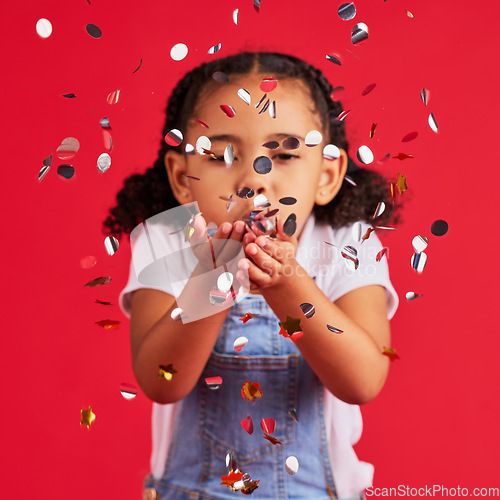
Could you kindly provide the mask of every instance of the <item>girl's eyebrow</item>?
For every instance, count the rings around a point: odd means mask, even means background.
[[[236,143],[241,141],[241,138],[237,136],[229,134],[222,134],[220,135],[216,135],[208,137],[211,142],[215,142],[220,141],[225,142]],[[291,137],[296,137],[299,141],[304,142],[305,139],[299,135],[295,134],[283,133],[272,133],[267,138],[268,140],[275,139],[285,139]]]

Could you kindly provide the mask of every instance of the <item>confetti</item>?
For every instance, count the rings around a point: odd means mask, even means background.
[[[430,98],[430,91],[424,88],[423,88],[420,93],[420,95],[422,102],[426,107]]]
[[[57,173],[61,176],[66,179],[68,179],[72,178],[75,172],[74,168],[72,165],[66,164],[62,164],[57,167]]]
[[[352,28],[351,33],[351,41],[353,44],[357,44],[362,42],[366,40],[368,37],[368,28],[366,24],[362,23],[358,23]]]
[[[119,329],[119,327],[120,321],[105,319],[107,320],[101,320],[94,323],[98,325],[105,329]]]
[[[344,180],[351,184],[352,185],[356,187],[357,185],[355,181],[350,177],[346,175],[344,176]]]
[[[424,252],[414,253],[411,259],[411,264],[413,269],[420,273],[423,271],[426,265],[427,260],[427,256]]]
[[[260,389],[260,383],[256,382],[252,383],[248,380],[246,380],[241,389],[241,394],[242,398],[247,400],[251,402],[255,401],[258,398],[262,397],[263,393]]]
[[[404,153],[399,153],[398,155],[394,156],[393,157],[393,158],[401,160],[401,161],[407,159],[414,158],[413,155]]]
[[[109,131],[103,129],[103,140],[105,149],[106,149],[111,152],[112,151],[113,143],[111,133],[110,135]]]
[[[108,104],[112,105],[117,103],[119,100],[120,94],[120,90],[116,90],[118,91],[114,91],[109,94],[108,95],[106,99],[107,100]]]
[[[259,174],[264,174],[262,175],[269,173],[272,169],[272,163],[271,159],[266,156],[259,156],[254,160],[253,165],[254,170]]]
[[[232,145],[233,144],[228,144],[225,149],[224,152],[224,160],[226,164],[226,167],[230,167],[233,162],[235,157],[234,153],[234,149]]]
[[[357,223],[353,224],[351,231],[353,239],[358,242],[361,240],[362,232],[362,224],[359,222],[355,222]]]
[[[69,94],[63,94],[62,97],[71,99],[72,98],[76,98],[76,94],[72,93],[67,93]]]
[[[288,137],[282,142],[282,146],[284,149],[291,150],[298,149],[300,145],[300,141],[297,138],[293,137]]]
[[[222,483],[221,481],[220,485],[230,486],[228,487],[233,488],[235,483],[241,480],[243,476],[243,473],[234,471],[232,469],[228,475],[222,476],[221,477]]]
[[[113,279],[110,277],[100,277],[86,283],[84,286],[94,287],[98,285],[104,285],[110,282]]]
[[[264,194],[258,194],[254,199],[254,207],[259,208],[265,208],[270,206],[271,204]]]
[[[302,303],[301,302],[300,307],[307,319],[309,319],[313,317],[315,313],[315,306],[309,303]]]
[[[280,445],[282,444],[278,439],[270,435],[266,434],[265,433],[263,437],[268,440],[271,444],[275,445],[279,444]]]
[[[137,395],[137,387],[131,384],[126,383],[122,383],[120,386],[120,392],[123,397],[127,400],[131,400],[135,398]]]
[[[362,243],[368,239],[370,235],[374,230],[373,228],[369,227],[365,233],[362,237],[361,240],[362,240],[361,243]]]
[[[255,314],[248,312],[242,317],[238,319],[244,323],[242,324],[246,324],[249,320],[253,318],[257,318],[259,315],[260,314]],[[244,337],[239,337],[244,339],[246,338]]]
[[[292,213],[287,218],[283,225],[283,232],[284,232],[286,236],[290,237],[294,235],[295,233],[297,228],[296,219],[296,214]]]
[[[213,46],[208,50],[208,54],[214,54],[218,52],[221,48],[221,43],[219,43]]]
[[[194,118],[193,117],[193,121],[194,121],[202,126],[203,126],[203,127],[208,129],[209,127],[206,123],[198,119]]]
[[[288,413],[293,419],[296,423],[299,423],[299,421],[296,410],[292,408],[292,409],[289,410]]]
[[[253,5],[256,12],[259,13],[260,11],[260,4],[261,4],[260,0],[253,0]]]
[[[371,84],[370,84],[366,87],[365,88],[361,93],[362,96],[365,96],[372,92],[375,89],[376,85],[377,84],[373,83]]]
[[[90,406],[85,410],[81,409],[81,420],[80,425],[86,425],[89,430],[91,425],[92,424],[96,417],[91,408],[91,406]]]
[[[242,188],[237,191],[236,194],[238,197],[248,199],[253,197],[254,195],[255,194],[253,189],[246,187],[244,188]]]
[[[171,146],[175,147],[180,145],[183,139],[183,134],[177,129],[172,129],[166,134],[164,139],[167,144]]]
[[[304,141],[306,146],[311,147],[319,145],[322,141],[323,139],[322,135],[319,131],[315,130],[311,130],[306,134],[305,141]]]
[[[338,57],[331,55],[327,55],[325,56],[327,60],[339,66],[343,65],[342,64],[341,61]]]
[[[276,101],[272,101],[269,107],[269,113],[271,117],[271,118],[275,119],[276,117]]]
[[[92,38],[97,39],[101,38],[102,34],[102,33],[101,29],[97,26],[93,24],[87,24],[86,26],[86,30],[87,32]]]
[[[338,9],[338,14],[341,19],[345,21],[351,20],[355,17],[356,13],[356,8],[354,4],[355,3],[343,3]]]
[[[327,325],[328,330],[334,333],[343,333],[343,331],[331,325],[327,324],[326,327]]]
[[[386,206],[384,202],[379,202],[372,217],[372,218],[376,218],[380,216],[385,210]]]
[[[216,376],[214,377],[209,377],[205,378],[205,382],[209,388],[209,389],[214,390],[218,390],[223,381],[221,376]]]
[[[264,94],[264,95],[261,99],[255,106],[256,109],[258,109],[262,103],[266,100],[267,96],[267,94]]]
[[[279,148],[279,143],[276,141],[270,141],[263,144],[263,147],[265,147],[271,150],[275,150]]]
[[[212,78],[216,81],[220,82],[221,83],[227,83],[229,82],[229,78],[228,77],[225,73],[220,71],[217,71],[212,74]]]
[[[236,113],[233,107],[229,105],[220,105],[221,110],[229,117],[231,118],[235,116],[236,114]]]
[[[274,418],[264,418],[266,419],[261,419],[261,427],[266,434],[273,434],[275,430],[276,422]]]
[[[396,185],[398,188],[401,194],[408,189],[406,182],[406,175],[401,175],[398,171],[398,179],[396,183]]]
[[[405,12],[408,17],[410,18],[414,18],[414,16],[410,11],[406,10]]]
[[[344,121],[346,117],[350,114],[351,110],[349,109],[350,110],[345,110],[340,113],[337,117],[337,120],[340,121]]]
[[[287,332],[289,336],[291,336],[296,332],[302,332],[302,328],[300,323],[301,319],[299,318],[295,318],[288,315],[287,314],[286,321],[282,322],[279,322],[279,326],[280,326],[282,330]]]
[[[131,73],[133,74],[137,72],[141,67],[142,65],[143,60],[141,57],[138,67]]]
[[[56,153],[57,157],[62,160],[67,160],[73,158],[80,148],[80,142],[75,138],[71,137],[67,137],[62,141],[61,145],[57,148]]]
[[[111,130],[110,121],[109,123],[109,118],[105,117],[100,120],[100,124],[101,128],[106,129],[107,129]]]
[[[392,361],[394,361],[396,359],[400,359],[395,349],[384,347],[383,346],[383,350],[382,354],[387,356]]]
[[[262,108],[259,112],[259,114],[260,114],[264,113],[269,107],[270,105],[270,101],[271,100],[267,99]]]
[[[172,380],[173,375],[177,373],[178,372],[174,369],[172,364],[167,364],[169,365],[159,365],[158,372],[158,376],[159,378],[163,378],[168,381]]]
[[[293,456],[290,456],[286,459],[285,464],[285,468],[286,472],[290,475],[294,475],[298,472],[299,466],[299,464],[297,458]]]
[[[338,86],[334,88],[333,89],[330,95],[330,98],[335,101],[335,100],[339,100],[343,94],[345,89],[343,86]]]
[[[109,236],[105,238],[104,242],[108,255],[112,256],[113,255],[117,252],[119,247],[119,243],[116,237],[110,236]]]
[[[428,237],[423,236],[419,235],[413,238],[412,243],[413,248],[415,252],[419,253],[425,250],[428,245],[429,241]]]
[[[233,12],[233,21],[236,26],[238,26],[239,18],[239,9],[235,9]]]
[[[432,130],[436,133],[438,133],[438,126],[433,114],[434,113],[430,113],[428,119],[428,123],[431,129]]]
[[[323,152],[323,157],[328,160],[333,160],[331,161],[338,159],[340,156],[340,151],[338,147],[332,144],[328,144],[324,147]]]
[[[36,26],[36,31],[38,35],[42,38],[49,38],[52,33],[52,25],[49,20],[45,19],[46,18],[42,18],[37,21]]]
[[[233,276],[230,272],[226,272],[219,275],[219,276],[217,280],[217,287],[220,292],[227,294],[230,290],[232,286],[233,282]]]
[[[250,435],[254,434],[253,433],[253,421],[251,416],[249,416],[245,419],[242,419],[240,423],[243,429]]]
[[[274,209],[270,211],[263,216],[267,218],[268,218],[273,216],[277,214],[279,211],[279,209]]]
[[[174,308],[171,313],[171,319],[174,321],[178,321],[187,317],[182,309],[177,307],[178,308]]]
[[[38,181],[41,182],[41,181],[45,176],[48,172],[51,166],[52,160],[52,153],[49,157],[45,158],[42,162],[44,166],[42,168],[39,172],[38,177]]]
[[[107,153],[103,153],[98,157],[97,162],[97,168],[99,172],[104,173],[110,168],[111,162],[111,158],[109,154]]]
[[[382,261],[381,260],[384,256],[389,251],[388,247],[383,247],[377,254],[376,258],[376,262]]]
[[[271,77],[267,77],[262,80],[262,81],[259,86],[260,90],[265,93],[266,93],[273,91],[277,86],[277,80]]]
[[[98,303],[97,304],[109,306],[112,305],[111,302],[106,301],[102,301],[98,299],[96,299],[94,303]]]
[[[209,138],[205,136],[201,136],[197,139],[196,144],[196,152],[203,155],[206,151],[210,151],[211,147],[211,142]]]
[[[181,43],[178,43],[172,47],[170,53],[170,57],[175,61],[179,61],[183,59],[187,56],[188,52],[188,48],[185,44]]]
[[[151,487],[152,488],[145,488],[143,491],[143,500],[159,500],[160,498],[155,489]]]
[[[419,294],[412,291],[410,291],[406,293],[406,298],[409,302],[410,301],[422,296],[424,294]]]
[[[284,205],[292,205],[296,203],[297,201],[295,198],[291,197],[284,197],[279,200],[279,204],[280,203]]]
[[[357,257],[357,251],[354,247],[350,246],[344,246],[341,251],[341,254],[349,270],[356,270],[359,265],[359,261]]]
[[[374,158],[373,154],[369,147],[365,145],[363,145],[358,148],[357,153],[357,157],[360,162],[367,165],[373,162]]]
[[[241,88],[240,88],[237,93],[240,98],[248,105],[250,105],[251,101],[251,99],[249,91],[245,89]]]
[[[377,125],[377,123],[372,123],[372,124],[369,135],[370,139],[374,137],[375,132]]]
[[[436,236],[441,236],[445,235],[448,231],[449,227],[447,222],[444,220],[435,220],[432,224],[430,229],[432,234]]]
[[[418,137],[418,132],[414,131],[406,135],[402,138],[402,142],[406,143],[411,141]]]
[[[233,346],[236,351],[239,352],[243,349],[248,342],[248,340],[246,337],[242,336],[240,336],[234,341]]]

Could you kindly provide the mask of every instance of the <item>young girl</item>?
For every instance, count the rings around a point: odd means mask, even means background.
[[[386,257],[380,258],[381,244],[371,226],[387,224],[393,214],[386,182],[376,173],[357,167],[347,156],[344,122],[337,119],[343,108],[331,99],[332,87],[320,71],[295,57],[272,53],[243,53],[198,66],[180,81],[169,99],[161,149],[154,167],[127,179],[104,226],[117,237],[140,226],[133,243],[129,282],[120,294],[120,306],[131,319],[131,342],[134,373],[144,393],[153,400],[153,432],[152,473],[146,480],[143,498],[180,499],[229,499],[246,492],[267,500],[290,498],[301,499],[362,498],[373,477],[373,465],[358,460],[352,446],[360,437],[362,426],[359,406],[373,399],[384,385],[390,362],[383,349],[390,347],[389,319],[394,315],[399,300],[389,279]],[[150,248],[154,260],[164,256],[164,264],[145,277],[137,252]],[[168,216],[179,204],[191,209],[183,220]],[[196,267],[181,269],[189,258],[180,251],[190,246]],[[228,286],[214,281],[225,269]],[[373,218],[378,205],[385,200],[386,210]],[[151,216],[163,213],[171,226]]]

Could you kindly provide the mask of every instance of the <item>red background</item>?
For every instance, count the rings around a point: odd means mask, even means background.
[[[500,436],[497,423],[498,395],[497,260],[496,193],[498,181],[496,127],[498,86],[496,20],[500,11],[497,0],[475,3],[450,0],[357,0],[357,18],[346,23],[336,14],[341,1],[295,2],[264,0],[257,15],[250,0],[221,2],[145,0],[140,2],[103,0],[45,1],[26,0],[2,6],[2,135],[3,150],[2,203],[5,217],[2,250],[3,276],[1,456],[2,496],[6,498],[139,499],[143,476],[148,472],[150,445],[150,404],[143,394],[128,402],[119,393],[120,382],[133,383],[128,340],[128,324],[117,306],[117,295],[126,282],[130,255],[126,240],[112,258],[106,254],[100,225],[124,178],[153,164],[161,138],[164,105],[172,87],[185,71],[212,57],[206,51],[221,42],[221,57],[245,48],[277,50],[300,55],[323,69],[333,85],[345,85],[344,107],[353,111],[346,119],[352,154],[362,143],[371,146],[376,158],[405,152],[415,157],[372,164],[395,182],[398,171],[408,176],[404,220],[396,231],[380,234],[390,251],[391,277],[402,301],[392,324],[393,344],[402,359],[393,362],[389,379],[378,399],[363,407],[365,434],[356,449],[361,459],[376,464],[375,486],[442,484],[448,488],[498,486]],[[65,137],[77,137],[82,147],[71,162],[77,172],[70,181],[58,176],[55,150]],[[105,151],[99,121],[109,116],[114,144],[111,168],[103,175],[96,170],[96,158]],[[420,234],[430,237],[427,268],[419,275],[410,267],[412,237]],[[349,32],[356,22],[368,24],[370,39],[354,47]],[[170,60],[170,48],[179,41],[188,44],[189,54],[181,63]],[[35,24],[42,17],[52,21],[53,35],[45,40],[36,35]],[[443,238],[431,235],[429,226],[436,219],[445,219],[451,228]],[[97,417],[90,430],[80,424],[80,410],[91,406]],[[54,153],[52,168],[40,184],[37,179],[44,158]],[[82,285],[98,276],[112,276],[112,283],[93,289]],[[107,318],[122,321],[119,330],[105,330],[94,323]],[[86,23],[98,24],[104,35],[93,40],[85,30]],[[98,259],[94,268],[82,269],[79,261],[90,254]],[[428,112],[433,112],[440,129],[436,135],[427,125]],[[427,108],[418,96],[423,86],[432,92]],[[121,89],[119,103],[109,106],[105,96]],[[341,68],[325,60],[326,54],[336,54],[342,61]],[[404,297],[408,290],[425,294],[410,303]],[[370,83],[378,84],[373,92],[361,98],[361,91]],[[400,139],[414,130],[420,135],[407,144]],[[233,9],[240,8],[240,26],[232,24]],[[368,136],[372,122],[379,123],[373,140]],[[113,302],[110,307],[93,303],[97,299]],[[74,100],[60,97],[70,91],[78,95]]]

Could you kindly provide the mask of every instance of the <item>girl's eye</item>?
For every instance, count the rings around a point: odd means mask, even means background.
[[[273,160],[275,159],[281,161],[287,161],[299,158],[299,156],[290,154],[282,153],[273,156]]]

